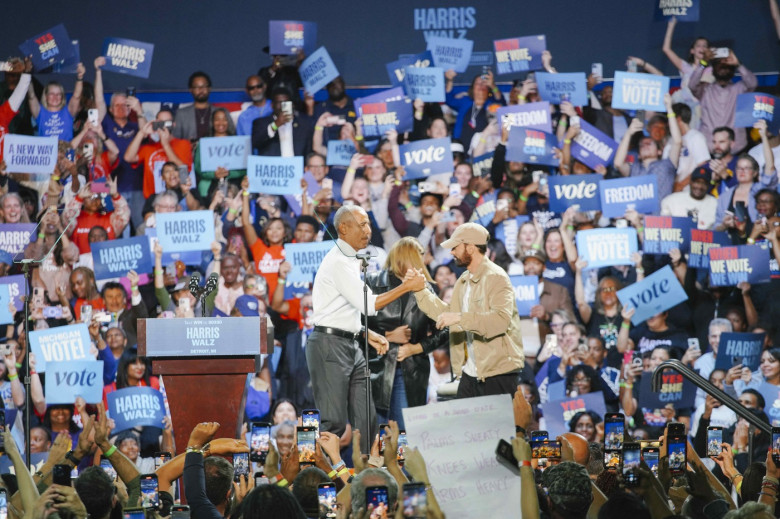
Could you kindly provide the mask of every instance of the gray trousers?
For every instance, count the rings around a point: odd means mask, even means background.
[[[308,338],[306,348],[306,357],[311,379],[315,403],[320,412],[320,429],[342,436],[349,422],[353,430],[358,428],[361,432],[361,452],[365,454],[370,453],[370,446],[378,430],[373,399],[370,404],[370,420],[366,431],[366,361],[364,355],[357,342],[315,331]]]

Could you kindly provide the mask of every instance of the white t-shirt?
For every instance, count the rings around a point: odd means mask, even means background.
[[[709,150],[705,136],[700,131],[693,129],[689,129],[687,133],[682,136],[682,148],[678,164],[677,172],[678,176],[684,178],[691,174],[694,169],[697,166],[710,160],[710,155]],[[671,148],[670,142],[664,149],[663,157],[667,158]]]
[[[688,211],[696,210],[698,214],[698,229],[711,229],[715,224],[717,205],[717,199],[708,194],[701,200],[696,200],[692,198],[687,187],[686,190],[670,194],[662,200],[661,207],[661,215],[666,216],[685,217],[689,216]]]
[[[759,144],[750,149],[748,153],[752,157],[758,162],[761,172],[765,165],[765,160],[762,146],[759,142]],[[773,147],[772,150],[776,169],[780,163],[780,145]]]

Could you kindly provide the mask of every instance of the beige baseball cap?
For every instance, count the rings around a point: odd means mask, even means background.
[[[441,247],[445,249],[451,249],[462,243],[466,244],[483,245],[487,244],[489,237],[489,233],[483,226],[476,223],[465,223],[456,228],[456,229],[450,238],[442,243]]]

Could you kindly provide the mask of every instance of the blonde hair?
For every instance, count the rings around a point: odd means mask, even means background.
[[[399,279],[403,279],[406,273],[405,269],[411,267],[417,269],[422,269],[425,278],[430,282],[434,281],[424,263],[423,257],[425,250],[416,238],[410,237],[404,237],[395,243],[388,253],[384,268],[390,271]]]
[[[66,96],[65,88],[60,82],[52,81],[47,84],[44,88],[41,100],[41,104],[49,111],[58,111],[65,107],[67,103]],[[53,107],[48,106],[47,95],[51,88],[59,88],[62,94],[61,100],[61,104],[59,106]]]

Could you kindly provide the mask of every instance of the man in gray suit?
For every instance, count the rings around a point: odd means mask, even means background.
[[[209,103],[210,88],[212,84],[209,76],[205,72],[195,71],[189,78],[188,86],[195,103],[191,105],[182,107],[177,110],[173,132],[174,138],[186,139],[194,142],[203,137],[212,136],[212,115],[216,107]],[[236,133],[232,118],[228,118],[228,133],[232,135]]]

